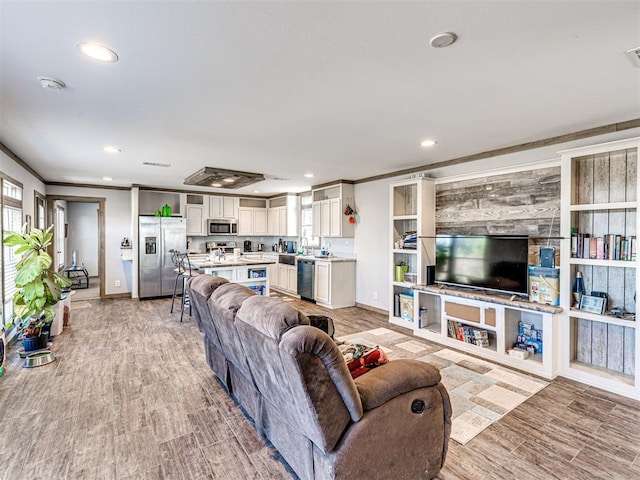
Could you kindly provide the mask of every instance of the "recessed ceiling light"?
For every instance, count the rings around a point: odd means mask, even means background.
[[[436,140],[428,139],[423,141],[422,141],[420,145],[423,147],[429,147],[433,146],[438,143],[437,142]]]
[[[118,55],[112,50],[104,46],[97,43],[91,42],[82,42],[77,44],[77,48],[80,52],[89,57],[98,61],[106,63],[114,63],[118,61]]]
[[[113,178],[111,177],[105,176],[101,178],[103,179],[101,180],[108,181],[113,181]]]
[[[457,35],[452,32],[443,32],[436,35],[430,39],[430,43],[432,47],[437,48],[442,48],[447,47],[454,43],[457,39]]]
[[[314,176],[314,174],[312,173],[311,173],[304,174],[304,177],[309,178],[313,178]]]
[[[253,190],[253,193],[258,194],[256,193],[260,193],[260,191],[258,190]]]
[[[121,149],[117,147],[113,146],[106,146],[102,148],[105,153],[116,154],[117,154],[121,152]]]
[[[212,187],[216,187],[217,188],[222,187],[222,184],[220,183],[212,183],[211,185]]]
[[[224,177],[223,182],[228,183],[233,183],[235,182],[235,178],[231,177],[227,177],[229,178],[225,178]]]

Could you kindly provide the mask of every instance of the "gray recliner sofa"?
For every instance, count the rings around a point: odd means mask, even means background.
[[[212,341],[208,329],[214,331],[226,360],[229,391],[251,417],[259,434],[270,441],[301,479],[428,479],[436,476],[445,460],[451,425],[451,405],[437,369],[431,365],[413,360],[393,360],[353,380],[336,343],[324,332],[311,326],[308,317],[281,299],[258,296],[239,284],[222,284],[214,288],[207,302],[210,314],[201,316],[206,343]]]

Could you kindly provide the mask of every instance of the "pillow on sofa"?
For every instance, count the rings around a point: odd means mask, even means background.
[[[375,367],[388,363],[388,359],[383,351],[377,346],[370,346],[359,344],[353,344],[345,342],[338,342],[337,345],[341,352],[349,370],[351,375],[354,379],[362,375]]]

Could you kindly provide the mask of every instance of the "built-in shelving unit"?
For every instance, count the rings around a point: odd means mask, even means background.
[[[452,289],[424,286],[414,290],[414,315],[420,320],[414,324],[414,335],[500,363],[550,379],[557,375],[557,350],[559,327],[562,308],[523,301],[511,301],[508,296],[500,297],[462,289]],[[509,350],[522,339],[521,331],[525,327],[539,336],[538,340],[532,341],[531,352],[526,352],[527,358],[518,358],[509,354]],[[476,331],[485,331],[489,343],[482,346],[461,339],[461,335],[456,335],[455,327],[466,328],[471,335]]]
[[[390,323],[412,329],[418,319],[414,317],[413,292],[414,285],[426,283],[426,266],[435,264],[435,187],[433,179],[422,177],[392,184],[390,190],[391,217],[390,222],[390,270],[389,274],[391,279],[389,319]],[[415,241],[404,242],[410,232],[415,232]],[[406,272],[396,269],[400,266],[405,266]]]
[[[560,373],[565,376],[609,391],[640,399],[640,361],[637,351],[640,335],[635,316],[638,287],[638,259],[620,260],[597,258],[577,258],[569,239],[562,246],[561,303],[565,310],[561,336],[563,342],[560,348]],[[638,196],[637,153],[640,146],[640,138],[633,139],[560,152],[562,160],[562,237],[571,237],[572,231],[598,238],[613,234],[628,239],[637,237],[638,215]],[[608,298],[606,311],[602,314],[581,310],[576,305],[571,291],[576,272],[581,272],[587,293],[604,292]],[[622,316],[612,315],[612,309],[619,311]]]

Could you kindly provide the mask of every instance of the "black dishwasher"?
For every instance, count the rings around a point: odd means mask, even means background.
[[[315,264],[314,260],[304,259],[298,259],[297,266],[297,292],[302,299],[314,301],[314,276]]]

